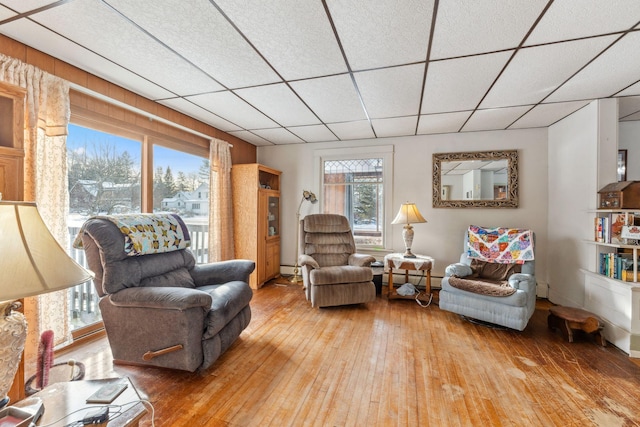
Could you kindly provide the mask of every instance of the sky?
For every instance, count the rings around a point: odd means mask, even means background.
[[[107,142],[116,149],[120,153],[128,150],[130,156],[137,162],[139,170],[141,155],[141,143],[121,137],[70,124],[69,127],[69,134],[67,138],[67,150],[74,151],[84,148],[85,144],[90,151],[91,141]],[[155,145],[154,150],[153,169],[156,170],[160,165],[165,170],[170,165],[174,178],[179,170],[185,173],[193,172],[197,173],[202,163],[203,158],[178,151]]]

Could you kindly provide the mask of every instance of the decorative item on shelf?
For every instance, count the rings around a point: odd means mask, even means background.
[[[34,202],[16,202],[0,201],[0,239],[2,246],[0,261],[0,270],[2,274],[0,285],[0,399],[8,393],[19,365],[26,338],[27,323],[23,314],[15,310],[20,309],[21,303],[14,300],[69,288],[87,282],[93,278],[93,274],[75,262],[65,251],[51,234],[42,219]],[[4,397],[4,404],[8,403],[8,397]]]
[[[411,251],[414,234],[413,228],[411,224],[420,223],[427,223],[426,219],[422,216],[414,203],[407,202],[401,205],[399,212],[391,223],[392,224],[405,224],[403,228],[403,234],[402,232],[406,250],[403,256],[406,258],[414,258],[416,257]]]
[[[640,181],[622,181],[608,184],[598,191],[600,199],[599,204],[599,209],[636,209],[640,208]]]
[[[303,190],[302,197],[297,210],[296,217],[296,240],[295,244],[296,250],[296,257],[294,267],[293,276],[288,280],[292,283],[297,283],[303,280],[299,273],[299,266],[298,262],[299,254],[299,241],[300,214],[300,210],[304,201],[309,201],[312,205],[318,202],[316,195],[312,192],[307,190]]]
[[[621,236],[622,238],[629,239],[640,239],[640,226],[632,225],[626,225],[622,227]]]

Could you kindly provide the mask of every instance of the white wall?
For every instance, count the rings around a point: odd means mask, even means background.
[[[640,121],[625,121],[619,123],[619,134],[618,149],[627,149],[627,180],[634,181],[640,180]]]
[[[554,303],[578,307],[584,307],[584,276],[580,269],[594,269],[596,258],[594,245],[585,244],[585,240],[593,240],[593,210],[597,207],[598,197],[597,191],[607,183],[615,181],[615,169],[614,160],[617,141],[617,101],[613,99],[595,101],[568,117],[548,128],[549,183],[548,204],[549,227],[548,232],[548,271],[549,299]]]
[[[313,150],[320,149],[394,144],[393,212],[395,213],[402,202],[409,201],[415,202],[428,223],[414,225],[415,235],[412,249],[415,253],[431,255],[436,259],[433,276],[442,276],[447,265],[458,261],[462,248],[463,233],[469,225],[520,227],[533,229],[536,233],[536,273],[542,286],[546,288],[547,264],[547,133],[546,129],[519,130],[431,135],[324,143],[266,146],[258,148],[258,162],[282,171],[281,184],[282,206],[281,263],[284,267],[293,265],[295,261],[295,215],[304,189],[310,189],[320,196],[319,188],[314,188]],[[519,154],[519,208],[508,209],[469,208],[465,209],[432,208],[432,153],[450,152],[517,149]],[[392,248],[397,251],[404,249],[401,233],[402,226],[391,226],[388,218],[387,227],[393,227]],[[318,206],[305,203],[301,216],[318,211]],[[377,258],[382,259],[385,253],[378,253]],[[435,279],[434,284],[439,286],[439,281]]]

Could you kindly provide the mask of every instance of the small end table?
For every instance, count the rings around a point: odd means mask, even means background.
[[[416,299],[415,295],[404,296],[398,294],[393,282],[393,269],[405,269],[405,282],[408,282],[408,274],[409,270],[421,271],[425,271],[425,293],[420,293],[417,299],[424,302],[429,302],[431,298],[431,270],[435,261],[432,257],[423,255],[416,255],[416,258],[405,258],[402,253],[394,253],[384,256],[385,269],[388,270],[388,291],[387,295],[388,299]]]
[[[73,413],[70,417],[65,418],[61,425],[71,424],[75,421],[80,420],[92,408],[105,405],[99,404],[87,404],[85,399],[106,384],[125,382],[128,387],[109,405],[124,405],[123,412],[118,416],[110,415],[109,421],[102,424],[112,427],[127,427],[138,426],[141,418],[147,413],[147,409],[140,401],[141,397],[131,381],[127,377],[92,380],[87,380],[64,382],[52,384],[31,396],[41,398],[44,405],[45,410],[37,425],[46,425],[67,415]]]

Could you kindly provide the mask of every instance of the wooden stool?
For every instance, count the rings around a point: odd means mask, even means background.
[[[549,309],[548,322],[549,329],[557,328],[567,337],[569,342],[573,342],[573,330],[581,330],[587,333],[594,335],[596,339],[602,346],[606,346],[606,341],[601,333],[604,326],[600,319],[592,313],[578,308],[559,306],[554,306]]]

